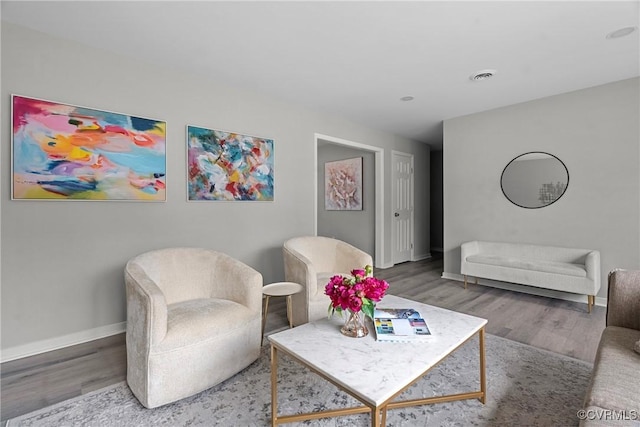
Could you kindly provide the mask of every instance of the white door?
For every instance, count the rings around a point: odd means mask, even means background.
[[[411,260],[413,257],[413,210],[414,206],[413,197],[413,155],[392,151],[392,213],[393,217],[392,222],[392,262],[395,264]]]

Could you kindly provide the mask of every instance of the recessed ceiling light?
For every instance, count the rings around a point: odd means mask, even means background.
[[[414,97],[412,96],[405,96],[399,99],[402,101],[410,101],[414,100]]]
[[[486,69],[477,72],[470,76],[470,80],[475,81],[479,81],[488,79],[492,77],[496,74],[496,70],[494,69]]]
[[[637,30],[637,27],[631,26],[630,27],[626,27],[618,29],[607,34],[606,37],[607,39],[611,39],[623,37],[628,35],[632,33]]]

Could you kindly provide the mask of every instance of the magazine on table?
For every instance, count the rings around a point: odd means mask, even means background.
[[[431,336],[431,332],[421,314],[416,310],[409,308],[375,308],[374,313],[374,323],[377,341],[426,341]]]

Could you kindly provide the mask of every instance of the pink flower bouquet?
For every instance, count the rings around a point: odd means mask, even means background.
[[[331,300],[328,311],[330,316],[335,312],[341,313],[344,309],[353,312],[361,312],[373,319],[375,303],[380,301],[384,296],[389,285],[386,281],[375,278],[372,274],[373,270],[372,266],[368,265],[363,269],[356,269],[351,272],[351,277],[345,277],[341,275],[332,276],[325,288],[325,294],[329,296]]]

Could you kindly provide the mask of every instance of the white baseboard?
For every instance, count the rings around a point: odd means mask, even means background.
[[[126,322],[122,322],[116,324],[108,325],[96,328],[62,336],[38,341],[1,350],[0,355],[0,363],[1,363],[51,351],[70,346],[79,344],[125,332],[126,328]]]
[[[392,263],[384,263],[381,265],[376,265],[375,268],[384,269],[388,268],[393,267],[394,264]]]
[[[507,282],[503,282],[479,278],[478,280],[478,284],[491,287],[525,293],[535,295],[565,300],[574,302],[587,303],[587,296],[578,294],[568,293],[547,289],[521,285]],[[463,275],[459,274],[443,272],[441,277],[445,279],[454,280],[463,282],[464,278]],[[603,297],[598,297],[596,296],[594,304],[600,306],[607,306],[607,299]],[[473,286],[474,284],[475,277],[470,277],[468,281],[469,285]]]
[[[420,261],[425,259],[429,259],[433,256],[432,255],[431,253],[425,253],[427,254],[418,255],[414,255],[410,261],[413,262]],[[384,263],[383,265],[377,266],[375,267],[377,268],[384,269],[393,267],[395,264],[392,262],[388,263]]]
[[[430,252],[425,254],[419,255],[414,255],[414,257],[410,260],[414,262],[416,261],[419,261],[432,258],[432,254]]]

